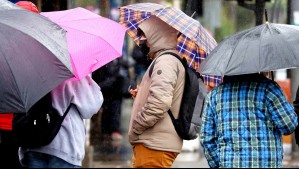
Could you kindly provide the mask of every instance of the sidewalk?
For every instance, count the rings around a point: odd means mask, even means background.
[[[286,155],[284,158],[283,163],[283,168],[299,168],[299,152],[295,152],[290,155]]]
[[[194,160],[189,161],[183,159],[184,156],[181,157],[183,158],[178,157],[174,163],[172,167],[173,168],[209,168],[209,167],[205,158],[204,157],[200,157],[200,158],[194,161]],[[113,161],[94,161],[92,166],[89,168],[131,168],[130,161],[131,160],[125,161],[115,161],[111,160]],[[283,168],[298,168],[299,166],[299,156],[297,155],[293,155],[286,157],[283,161]]]
[[[121,142],[111,143],[102,142],[100,147],[92,149],[85,155],[89,158],[87,160],[90,165],[85,167],[90,168],[131,168],[131,164],[132,150],[130,145],[127,140],[127,133],[130,115],[130,107],[132,106],[132,102],[129,98],[128,100],[124,100],[121,117],[121,130],[124,137]],[[199,145],[195,145],[191,144],[184,144],[183,152],[178,156],[173,165],[172,168],[209,168],[206,160],[203,154],[199,152],[200,150]],[[283,162],[283,168],[299,168],[299,150],[289,155],[285,155]]]

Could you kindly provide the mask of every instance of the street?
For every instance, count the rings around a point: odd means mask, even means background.
[[[130,111],[133,103],[131,99],[124,99],[122,107],[121,124],[121,132],[124,138],[120,141],[115,141],[103,140],[98,146],[91,148],[90,152],[86,156],[89,160],[89,164],[85,164],[85,167],[92,168],[131,168],[130,161],[131,163],[132,151],[131,146],[127,140],[127,133],[129,124],[130,116]],[[184,141],[183,149],[182,153],[178,156],[173,165],[172,168],[209,168],[206,160],[202,152],[198,139],[190,141]],[[289,155],[285,155],[283,163],[283,168],[299,168],[299,152],[294,153]]]

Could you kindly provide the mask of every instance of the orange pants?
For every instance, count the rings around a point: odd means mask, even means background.
[[[141,144],[136,144],[133,150],[134,154],[132,158],[132,168],[171,168],[172,165],[174,161],[179,153],[163,151],[161,151],[150,149],[146,147]]]

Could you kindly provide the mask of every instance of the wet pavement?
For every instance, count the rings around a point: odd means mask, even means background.
[[[130,111],[133,103],[131,99],[125,99],[123,103],[121,121],[121,134],[123,135],[123,139],[119,141],[114,141],[108,136],[101,136],[99,142],[93,146],[88,146],[87,158],[85,166],[82,167],[95,168],[131,168],[131,164],[132,151],[131,146],[127,140],[127,134],[129,123],[130,115]],[[182,153],[179,154],[172,167],[173,168],[209,168],[209,167],[200,147],[199,139],[191,141],[185,141],[184,144]],[[286,155],[283,162],[283,168],[299,168],[299,153],[296,152],[289,155]]]

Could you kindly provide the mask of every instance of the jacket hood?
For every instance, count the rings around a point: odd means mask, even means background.
[[[147,40],[148,46],[150,47],[149,58],[153,59],[157,56],[158,52],[170,49],[174,49],[175,50],[177,46],[177,37],[178,31],[160,19],[155,16],[152,16],[148,19],[147,19],[140,24],[139,27],[144,33]]]

